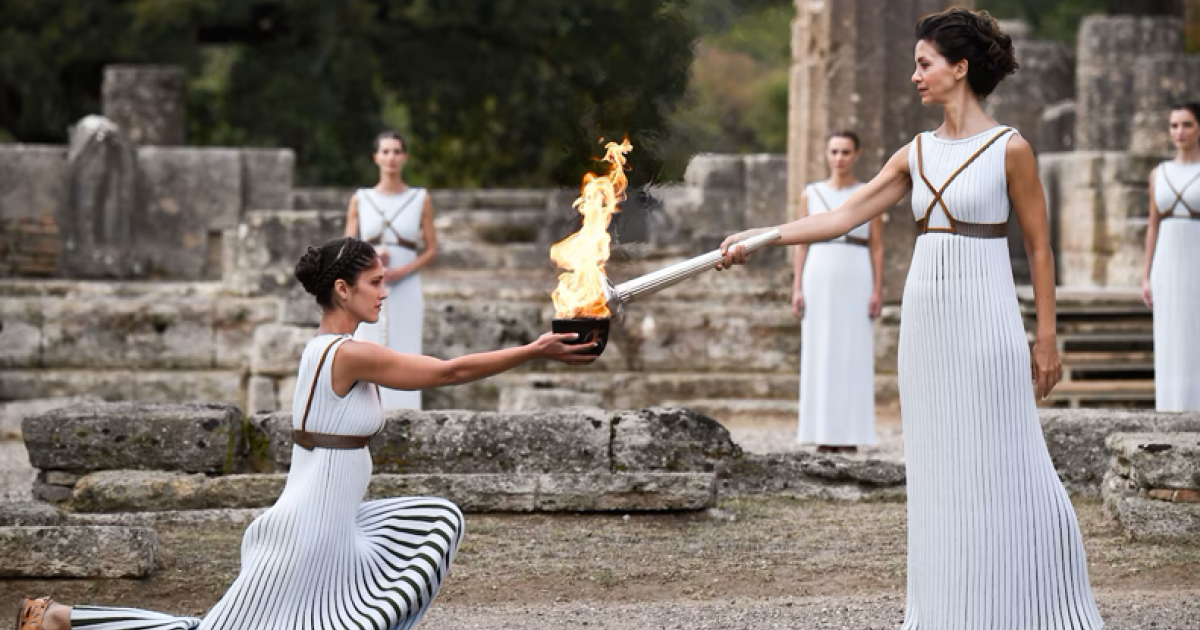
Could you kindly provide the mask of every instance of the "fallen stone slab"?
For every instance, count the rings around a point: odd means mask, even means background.
[[[0,403],[0,440],[11,439],[20,439],[22,430],[22,423],[25,418],[42,414],[52,410],[79,404],[92,403],[99,401],[99,396],[71,396],[10,401],[5,403]]]
[[[101,470],[171,470],[212,473],[227,472],[234,464],[242,433],[242,414],[236,406],[216,403],[157,403],[116,402],[83,404],[58,409],[26,419],[23,424],[23,435],[32,466],[41,470],[83,473]]]
[[[178,510],[157,512],[80,513],[65,513],[66,525],[85,526],[156,527],[161,525],[200,526],[247,526],[256,518],[264,513],[269,508],[239,508],[231,509]]]
[[[46,503],[30,501],[11,503],[0,503],[0,527],[27,526],[36,526],[59,525],[64,519],[62,512],[56,507]]]
[[[796,451],[784,453],[751,454],[721,462],[717,470],[721,494],[728,496],[770,494],[803,498],[851,500],[876,499],[902,499],[906,496],[904,463],[870,459],[863,460],[838,456]]]
[[[146,578],[154,569],[158,544],[157,533],[151,528],[88,526],[35,526],[31,527],[0,527],[0,577],[12,578]]]
[[[466,512],[605,511],[657,511],[706,509],[715,503],[715,476],[710,473],[637,473],[459,474],[373,475],[366,499],[412,496],[438,496],[451,500]],[[236,475],[209,478],[203,475],[161,471],[101,471],[80,479],[69,507],[77,514],[103,513],[168,512],[221,509],[265,508],[275,504],[286,483],[286,474]]]
[[[1121,411],[1105,409],[1042,409],[1039,413],[1047,447],[1063,484],[1070,493],[1086,496],[1097,496],[1109,465],[1110,453],[1106,445],[1107,436],[1116,433],[1155,433],[1200,432],[1200,412],[1162,413],[1151,411]]]
[[[717,468],[718,462],[741,455],[742,451],[732,440],[727,429],[714,419],[686,408],[652,408],[619,412],[612,415],[612,470],[617,471],[651,471],[674,472],[713,471]]]
[[[1117,433],[1107,437],[1107,445],[1113,457],[1112,466],[1114,472],[1133,481],[1141,489],[1154,490],[1178,489],[1193,490],[1200,489],[1200,432],[1192,433]]]
[[[1106,513],[1120,524],[1130,538],[1134,540],[1156,540],[1195,541],[1200,535],[1200,503],[1164,501],[1147,496],[1138,490],[1137,483],[1111,472],[1104,481],[1102,494]]]

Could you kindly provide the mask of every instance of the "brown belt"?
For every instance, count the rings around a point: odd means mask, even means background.
[[[415,242],[395,235],[396,243],[382,243],[382,237],[366,241],[369,243],[376,246],[383,245],[394,245],[414,251],[418,251],[418,244]]]
[[[837,240],[837,239],[825,241],[820,241],[817,243],[847,244],[866,247],[869,247],[869,240],[862,238],[849,236],[845,236],[843,240]]]
[[[367,447],[373,436],[367,435],[347,435],[310,432],[303,430],[293,430],[292,436],[294,443],[307,450],[311,450],[315,448],[338,449],[357,449]]]
[[[948,228],[932,228],[927,226],[927,219],[919,219],[917,223],[918,236],[932,232],[950,233],[973,238],[1007,238],[1007,223],[974,223],[950,219],[952,227]]]
[[[1194,214],[1183,215],[1173,214],[1160,216],[1162,220],[1171,219],[1183,219],[1200,220],[1200,213]]]

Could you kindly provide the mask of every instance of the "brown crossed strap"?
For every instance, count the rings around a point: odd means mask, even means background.
[[[23,600],[22,604],[18,612],[17,620],[13,630],[42,630],[45,615],[53,602],[50,597],[42,597],[40,598]]]
[[[867,239],[847,235],[838,238],[845,238],[844,242],[849,244],[865,246],[869,244]],[[815,184],[808,187],[815,193],[821,203],[827,211],[832,211],[833,209],[820,192]],[[824,242],[843,242],[836,239],[832,239]]]
[[[321,356],[313,379],[302,420],[302,427],[298,430],[294,430],[292,435],[294,443],[310,451],[316,448],[343,449],[356,449],[368,446],[372,436],[328,434],[324,433],[310,432],[306,431],[306,422],[312,405],[316,387],[325,361],[331,349],[336,345],[345,340],[345,336],[340,336],[327,346]]]
[[[1169,179],[1165,165],[1161,166],[1163,178],[1172,192],[1175,196],[1175,200],[1170,207],[1170,215],[1166,215],[1162,213],[1165,218],[1174,215],[1176,206],[1181,204],[1187,210],[1188,214],[1191,218],[1200,218],[1200,213],[1193,209],[1182,196],[1190,186],[1200,178],[1200,172],[1191,178],[1181,189],[1177,190]]]
[[[408,249],[416,251],[418,247],[417,243],[401,236],[395,228],[392,222],[410,206],[413,201],[419,197],[419,195],[414,195],[390,217],[389,217],[365,194],[361,196],[380,216],[384,225],[385,229],[391,232],[399,245]],[[375,239],[367,240],[373,244],[382,244],[382,230],[377,240]]]
[[[939,189],[934,186],[925,175],[923,168],[923,157],[921,135],[916,138],[918,169],[921,178],[934,196],[927,208],[924,217],[917,221],[919,235],[931,232],[944,232],[978,238],[1003,238],[1007,236],[1007,223],[972,223],[955,219],[947,207],[943,198],[943,194],[956,177],[1004,135],[1014,130],[1009,127],[1005,127],[991,138],[954,171]],[[928,224],[933,208],[939,204],[950,223],[951,228],[930,228]]]

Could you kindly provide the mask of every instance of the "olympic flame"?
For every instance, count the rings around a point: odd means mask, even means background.
[[[555,264],[564,271],[559,275],[558,284],[552,295],[557,319],[592,318],[599,319],[611,317],[604,290],[606,282],[605,265],[610,255],[610,238],[608,228],[614,213],[618,211],[618,204],[625,199],[627,180],[624,172],[625,154],[633,149],[627,138],[620,143],[607,142],[604,160],[612,165],[606,175],[588,173],[584,176],[580,197],[572,204],[583,216],[583,224],[579,231],[552,246],[550,255]]]

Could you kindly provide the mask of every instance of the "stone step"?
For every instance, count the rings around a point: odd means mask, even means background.
[[[1192,432],[1172,433],[1118,433],[1107,436],[1106,445],[1113,457],[1111,469],[1118,474],[1134,482],[1138,488],[1152,492],[1157,489],[1168,490],[1200,490],[1200,433]]]
[[[371,477],[367,500],[401,496],[438,496],[451,500],[467,512],[583,512],[696,510],[710,508],[715,500],[715,477],[710,473],[676,473],[648,472],[610,473],[601,472],[578,474],[378,474]],[[116,513],[261,508],[274,504],[285,486],[286,474],[256,474],[210,477],[160,471],[125,471],[103,471],[83,477],[77,484],[69,506],[75,513]]]
[[[1064,382],[1059,383],[1051,393],[1048,402],[1066,402],[1074,406],[1082,406],[1092,403],[1126,403],[1153,402],[1155,398],[1155,385],[1153,380],[1088,380]]]
[[[157,533],[152,529],[139,527],[82,526],[18,526],[14,527],[0,527],[0,578],[143,578],[149,576],[154,568],[158,545]]]
[[[687,408],[715,419],[732,432],[736,428],[756,428],[769,429],[793,426],[798,420],[798,402],[794,400],[707,398],[665,402],[664,406]]]

